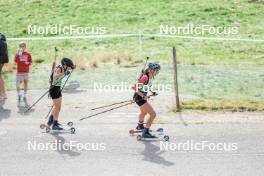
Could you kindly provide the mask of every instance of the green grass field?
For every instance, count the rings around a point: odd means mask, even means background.
[[[0,31],[4,32],[8,37],[26,37],[55,36],[53,35],[27,35],[27,29],[28,25],[34,25],[43,26],[55,24],[68,25],[72,24],[82,27],[89,26],[106,28],[106,34],[127,33],[139,33],[137,32],[158,34],[161,24],[180,27],[189,24],[193,24],[194,26],[207,25],[218,27],[238,27],[238,34],[234,35],[212,35],[206,34],[203,36],[242,38],[253,38],[264,39],[263,35],[264,17],[264,5],[253,1],[241,0],[222,1],[218,0],[189,1],[174,1],[168,0],[144,1],[128,1],[92,0],[88,2],[83,0],[78,1],[72,0],[50,1],[52,0],[42,1],[38,0],[16,1],[13,0],[7,1],[0,0],[1,12],[1,20]],[[243,42],[204,41],[200,40],[178,39],[162,39],[155,37],[144,37],[142,44],[142,56],[150,55],[160,60],[169,61],[170,57],[165,53],[169,52],[172,45],[175,45],[179,51],[179,62],[186,64],[255,64],[259,65],[264,63],[264,58],[263,43]],[[111,53],[108,49],[115,51],[126,51],[134,60],[138,59],[138,39],[130,38],[126,39],[114,38],[116,39],[68,40],[40,41],[29,42],[29,49],[34,53],[35,59],[42,59],[47,60],[51,58],[51,51],[54,46],[62,47],[66,52],[73,48],[75,49],[70,54],[76,57],[80,55],[89,60],[89,53],[93,51],[98,52],[104,49],[111,58]],[[18,41],[9,42],[11,55],[16,49]]]
[[[34,61],[32,68],[31,88],[40,88],[47,87],[48,75],[54,55],[54,46],[60,48],[59,57],[66,56],[73,58],[78,67],[73,79],[81,81],[82,87],[91,88],[95,80],[104,84],[117,84],[120,80],[135,81],[145,56],[150,56],[151,60],[162,62],[163,69],[157,81],[166,84],[172,84],[172,75],[171,52],[172,46],[176,46],[179,66],[179,81],[181,93],[195,95],[202,99],[221,100],[234,100],[234,103],[238,101],[262,101],[264,97],[263,91],[264,83],[264,75],[261,67],[264,63],[264,42],[199,40],[152,37],[142,37],[141,42],[137,36],[125,38],[53,40],[35,41],[28,41],[28,50],[32,53]],[[203,35],[191,35],[193,36],[260,39],[264,39],[264,12],[264,4],[259,1],[241,0],[219,1],[221,0],[185,1],[159,0],[153,1],[126,1],[94,0],[88,1],[80,0],[42,1],[38,0],[16,1],[12,0],[8,1],[0,0],[1,13],[0,18],[1,22],[0,29],[8,38],[23,37],[40,37],[57,36],[52,34],[46,35],[39,35],[27,34],[28,25],[46,26],[54,24],[69,25],[101,27],[105,27],[107,34],[121,34],[132,33],[159,34],[160,25],[178,26],[185,26],[190,23],[195,26],[206,25],[217,27],[238,27],[238,34],[232,35],[211,35],[207,33]],[[15,67],[12,61],[17,49],[18,41],[8,41],[10,58],[11,62],[6,69],[11,72]],[[8,89],[15,89],[15,73],[7,72],[6,76]],[[62,34],[58,36],[66,36]]]

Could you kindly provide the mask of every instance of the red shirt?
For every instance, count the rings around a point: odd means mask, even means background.
[[[19,56],[18,52],[15,57],[15,61],[17,64],[17,72],[20,73],[28,73],[29,71],[29,67],[32,63],[32,58],[30,53],[26,51],[25,50],[22,54],[22,56]]]
[[[136,88],[136,86],[137,88],[139,84],[141,84],[148,85],[149,81],[149,77],[146,75],[145,75],[141,76],[141,77],[138,81],[136,85],[132,86],[132,89],[136,91],[137,91]]]
[[[149,79],[147,75],[144,75],[140,78],[139,83],[144,83],[142,84],[147,85],[149,81]]]

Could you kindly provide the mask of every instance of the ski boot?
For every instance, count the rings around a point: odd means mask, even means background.
[[[54,115],[51,115],[48,120],[47,125],[50,126],[52,125],[54,121],[53,116]]]
[[[136,130],[144,130],[144,124],[140,122],[139,122],[136,128]]]
[[[57,120],[54,120],[52,128],[52,130],[60,131],[65,130],[61,127],[60,127]]]
[[[150,133],[148,128],[144,128],[142,135],[143,138],[157,138],[155,136]]]
[[[53,116],[52,114],[49,118],[48,122],[47,123],[48,126],[51,126],[53,124],[54,120]],[[58,126],[63,126],[58,122],[57,122]]]

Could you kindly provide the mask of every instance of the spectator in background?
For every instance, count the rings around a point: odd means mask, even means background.
[[[26,101],[26,97],[28,89],[29,73],[29,68],[32,63],[32,58],[30,53],[26,51],[26,43],[24,42],[22,42],[19,44],[19,48],[18,52],[15,57],[15,61],[17,64],[17,69],[16,82],[18,97],[18,101],[21,101],[22,97],[22,94],[20,94],[20,84],[23,83],[24,83],[24,89],[23,100]]]
[[[7,98],[5,90],[5,85],[4,81],[2,77],[2,71],[4,64],[9,62],[8,55],[8,51],[7,47],[6,38],[4,34],[0,33],[0,101],[5,99]]]

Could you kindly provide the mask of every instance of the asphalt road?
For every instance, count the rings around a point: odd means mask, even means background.
[[[0,117],[0,176],[25,175],[47,175],[51,176],[56,175],[132,175],[156,175],[211,176],[229,176],[233,175],[246,176],[251,175],[258,176],[262,176],[264,172],[263,166],[264,162],[264,132],[263,123],[259,122],[227,123],[208,123],[198,124],[192,123],[186,126],[178,123],[155,124],[153,128],[163,127],[166,134],[170,136],[170,141],[168,144],[158,141],[145,142],[137,141],[135,136],[129,136],[128,130],[135,127],[137,111],[137,107],[133,105],[102,115],[82,121],[77,120],[93,113],[89,109],[97,106],[124,99],[124,96],[107,94],[115,98],[111,99],[104,99],[104,93],[97,93],[86,91],[76,93],[64,94],[64,106],[61,114],[62,122],[73,121],[76,129],[76,134],[48,134],[39,128],[40,123],[46,122],[44,118],[49,109],[50,100],[46,98],[42,101],[31,111],[27,114],[23,116],[23,105],[17,106],[17,104],[14,92],[9,92],[7,101],[1,104]],[[32,91],[28,101],[31,103],[38,98],[43,91]],[[196,148],[190,148],[191,144],[202,144],[210,144],[211,150],[205,146],[203,150]],[[222,150],[212,149],[218,144],[222,144],[226,146],[226,150]],[[72,143],[73,144],[70,150],[64,148],[49,146],[68,146]],[[163,111],[163,106],[158,106],[158,112]],[[168,150],[163,150],[165,145],[169,146]]]

